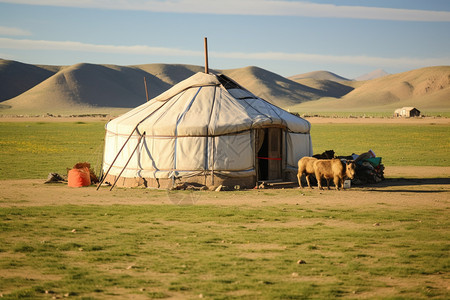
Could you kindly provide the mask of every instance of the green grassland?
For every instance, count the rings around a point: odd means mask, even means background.
[[[42,122],[36,123],[16,122],[8,123],[0,123],[0,179],[41,178],[46,178],[51,171],[66,175],[67,169],[79,162],[89,161],[98,173],[100,169],[102,158],[105,131],[103,122],[46,123]],[[371,149],[379,156],[383,157],[384,164],[388,166],[450,166],[450,160],[448,154],[450,143],[449,125],[420,125],[366,124],[362,125],[348,124],[314,124],[311,131],[314,153],[320,153],[326,150],[333,149],[339,155],[360,154]]]
[[[67,168],[72,168],[76,163],[87,161],[99,171],[102,160],[103,148],[105,132],[103,122],[59,122],[40,122],[24,123],[12,122],[10,123],[0,123],[0,179],[17,179],[46,178],[49,172],[56,172],[60,174],[67,174]]]
[[[312,141],[315,154],[328,150],[333,149],[337,155],[349,155],[353,153],[360,154],[371,149],[379,156],[383,157],[383,163],[387,166],[450,166],[450,159],[449,155],[450,143],[450,126],[442,125],[415,125],[393,124],[366,124],[362,125],[348,124],[313,124],[311,132]]]
[[[83,299],[159,299],[172,297],[186,299],[329,299],[341,297],[350,298],[422,299],[429,298],[444,299],[450,296],[444,278],[449,272],[448,214],[434,207],[394,209],[382,201],[363,208],[339,207],[331,205],[321,206],[303,201],[301,205],[283,205],[263,207],[204,205],[177,206],[173,205],[141,205],[84,206],[66,205],[54,207],[14,207],[0,209],[0,270],[0,291],[5,299],[47,299],[53,297]],[[286,193],[299,192],[277,190],[260,197],[287,197]],[[146,197],[164,197],[164,191],[149,191]],[[244,197],[247,192],[241,191],[239,196]]]
[[[317,116],[321,117],[344,118],[356,118],[354,117],[363,118],[384,118],[388,119],[393,117],[393,111],[331,111],[330,112],[326,111],[302,110],[302,112],[296,112],[293,109],[292,112],[305,117]],[[450,111],[440,110],[442,111],[425,111],[421,112],[421,115],[427,117],[441,117],[450,118]]]
[[[103,191],[95,192],[95,187],[70,190],[66,187],[45,185],[49,189],[61,188],[61,198],[70,192],[73,197],[91,197],[89,205],[56,204],[52,206],[39,205],[39,199],[27,206],[24,194],[4,197],[0,189],[0,296],[6,299],[253,299],[330,299],[334,298],[395,299],[446,299],[450,297],[448,286],[450,270],[448,229],[450,225],[446,191],[419,190],[425,197],[431,193],[442,193],[442,201],[419,205],[407,203],[412,190],[396,190],[392,193],[402,199],[385,199],[386,193],[380,193],[379,201],[361,204],[356,199],[349,205],[342,202],[325,201],[312,192],[293,189],[239,191],[218,193],[140,189],[116,189],[109,195],[125,203],[131,198],[148,201],[149,205],[136,204],[132,205],[94,204]],[[100,165],[103,148],[104,122],[79,123],[0,123],[0,179],[45,178],[49,172],[63,172],[77,162],[86,161]],[[449,143],[448,126],[428,125],[350,125],[325,124],[312,126],[312,137],[315,153],[332,148],[340,155],[362,152],[372,149],[389,165],[450,165],[447,158]],[[195,194],[200,200],[194,205],[171,205],[168,199],[189,197]],[[253,199],[262,205],[220,205],[233,197]],[[272,204],[271,199],[294,199],[298,204]],[[201,198],[217,199],[217,205],[202,204]],[[30,189],[39,189],[43,184],[37,184]]]

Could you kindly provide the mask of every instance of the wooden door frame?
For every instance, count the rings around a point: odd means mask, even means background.
[[[263,130],[264,134],[264,139],[259,150],[257,147],[260,142],[261,137],[259,132],[261,131],[255,130],[255,163],[256,177],[257,181],[261,181],[276,180],[283,179],[283,166],[284,156],[285,150],[283,146],[283,138],[284,128],[276,126],[271,127],[265,127],[258,130]],[[278,133],[277,139],[278,146],[277,157],[272,157],[269,152],[270,152],[272,144],[271,145],[272,139],[268,136],[270,136],[270,130],[276,130]],[[278,165],[278,174],[276,174],[275,178],[270,178],[270,165],[272,165],[276,162]],[[259,169],[265,165],[266,165],[264,172]],[[259,156],[267,150],[267,154],[264,153],[264,156]],[[262,178],[263,176],[268,178]]]

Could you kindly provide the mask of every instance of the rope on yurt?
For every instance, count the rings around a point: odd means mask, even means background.
[[[202,88],[203,87],[199,87],[199,88],[194,96],[188,104],[186,108],[184,110],[182,114],[178,117],[175,127],[175,131],[174,156],[174,170],[178,169],[177,168],[177,148],[178,126],[181,121],[184,117],[187,112],[188,112],[192,105]]]
[[[101,185],[104,181],[109,172],[113,166],[119,155],[122,151],[128,142],[135,131],[136,131],[139,124],[139,122],[130,134],[127,139],[124,143],[114,159],[110,165],[108,169],[102,179],[97,186],[97,190],[96,188],[97,191]]]
[[[209,116],[209,118],[206,130],[205,157],[205,186],[207,182],[207,173],[209,162],[208,158],[209,152],[208,145],[210,136],[209,135],[209,129],[211,122],[212,116],[216,101],[216,96],[217,88],[215,85],[213,95],[214,95],[213,99]],[[211,175],[211,184],[214,185],[214,156],[215,136],[213,136],[211,140],[212,146],[211,151],[212,155],[211,162],[212,160]]]
[[[102,184],[113,166],[119,155],[121,153],[125,146],[128,142],[135,131],[138,129],[139,125],[151,116],[165,105],[168,101],[165,101],[161,106],[156,109],[151,113],[138,122],[128,137],[112,162],[110,166],[107,171],[102,177],[102,179],[97,186],[96,190],[98,190],[101,185]],[[105,139],[106,141],[106,136]]]
[[[240,100],[247,104],[247,108],[250,108],[257,112],[259,114],[263,115],[269,119],[270,119],[273,124],[273,119],[268,115],[259,110],[248,102],[247,99],[242,99]],[[262,100],[264,99],[258,98]]]
[[[265,100],[261,98],[259,98],[263,101],[262,102],[266,109],[269,109],[267,110],[271,111],[282,121],[283,125],[286,125],[284,120],[277,112],[273,107],[274,105]]]
[[[145,132],[143,132],[142,136],[141,134],[137,142],[137,144],[133,151],[132,152],[129,158],[124,166],[121,171],[116,178],[113,184],[110,189],[110,192],[113,189],[117,182],[120,177],[130,161],[136,151],[139,146],[142,139],[145,135]]]

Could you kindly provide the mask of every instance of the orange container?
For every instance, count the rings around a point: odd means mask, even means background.
[[[68,186],[71,187],[82,187],[91,185],[90,174],[89,168],[75,169],[76,168],[72,169],[68,172]]]

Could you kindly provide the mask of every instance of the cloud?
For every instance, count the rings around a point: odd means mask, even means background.
[[[450,57],[440,58],[422,58],[400,57],[392,58],[368,56],[364,55],[349,56],[342,56],[318,54],[298,53],[272,52],[256,52],[252,53],[236,52],[209,52],[211,58],[241,59],[253,63],[257,61],[279,61],[302,62],[331,63],[345,64],[350,65],[380,66],[417,67],[437,65],[450,65]],[[145,45],[134,45],[130,46],[118,45],[100,45],[69,41],[53,41],[22,39],[0,38],[0,48],[6,49],[27,50],[75,51],[81,52],[102,53],[136,55],[153,55],[183,57],[201,57],[205,54],[201,51],[194,51],[174,48],[160,47],[153,47]]]
[[[440,22],[450,22],[450,11],[441,11],[406,9],[360,6],[346,6],[342,5],[313,3],[305,1],[267,0],[230,0],[226,1],[220,0],[124,0],[120,1],[114,0],[40,0],[38,3],[34,0],[0,0],[0,2],[19,4],[87,8],[121,10],[134,10],[154,12],[183,13],[217,14],[228,15],[255,15],[278,16],[295,16],[329,18],[340,18],[382,20],[409,21]]]
[[[342,56],[318,54],[298,53],[271,52],[251,53],[216,53],[212,52],[210,56],[233,59],[260,60],[282,61],[301,62],[330,63],[334,63],[352,65],[381,66],[413,67],[441,65],[450,65],[450,57],[444,58],[423,58],[401,57],[392,58],[386,57],[379,57],[363,55],[352,55]]]
[[[142,45],[125,46],[115,45],[100,45],[69,41],[56,41],[38,40],[22,39],[0,38],[0,48],[27,50],[48,50],[71,51],[75,51],[99,53],[128,54],[155,55],[178,56],[201,56],[203,52],[197,51],[192,51],[173,48],[153,47]]]
[[[2,59],[9,60],[13,60],[16,58],[12,55],[7,53],[4,53],[0,52],[0,58]]]
[[[30,36],[31,34],[31,32],[19,28],[9,27],[0,26],[0,35],[17,36]]]

